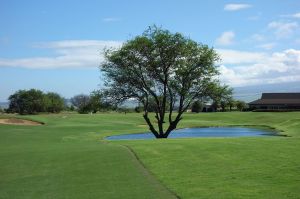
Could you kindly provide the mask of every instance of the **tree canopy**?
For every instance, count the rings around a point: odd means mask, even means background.
[[[90,95],[80,94],[75,96],[71,98],[71,104],[77,109],[78,113],[84,114],[89,113],[95,113],[99,111],[109,109],[111,108],[110,104],[104,101],[103,99],[103,95],[102,91],[98,90],[96,90],[92,92],[91,91]]]
[[[246,109],[247,107],[247,103],[243,101],[239,100],[237,100],[236,103],[237,109],[240,111],[242,111]]]
[[[88,95],[81,94],[77,95],[71,98],[71,101],[72,105],[76,107],[78,112],[81,113],[87,113],[92,112],[92,109],[90,101],[90,96]]]
[[[194,102],[193,103],[191,107],[191,111],[197,113],[201,112],[203,108],[203,103],[199,100],[198,100]]]
[[[50,92],[45,95],[45,100],[47,104],[46,107],[47,105],[47,111],[53,113],[58,113],[62,111],[64,109],[65,105],[64,99],[58,94],[53,92]]]
[[[48,112],[57,113],[63,110],[64,106],[64,100],[59,94],[51,92],[47,93],[46,94],[39,90],[35,89],[31,89],[29,90],[21,90],[17,91],[8,98],[9,100],[9,105],[8,112],[14,113],[25,114],[35,114],[41,112]]]
[[[143,116],[153,134],[158,138],[166,138],[176,127],[178,123],[182,118],[182,114],[189,108],[191,103],[196,100],[210,95],[210,90],[211,84],[216,84],[217,67],[215,63],[219,60],[219,56],[214,49],[186,37],[179,33],[175,33],[153,26],[146,30],[143,34],[132,39],[124,43],[122,47],[118,49],[110,49],[106,50],[105,55],[106,61],[101,64],[101,70],[105,77],[105,85],[107,88],[107,97],[116,102],[123,102],[124,100],[134,98],[143,104],[144,110]],[[149,103],[154,99],[155,111],[155,118],[157,122],[157,128],[155,128],[153,123],[148,114]],[[168,126],[164,127],[165,120],[168,120]]]
[[[232,100],[233,89],[226,85],[212,84],[211,83],[210,90],[210,99],[211,99],[213,103],[212,104],[213,107],[216,111],[220,106],[223,112],[224,111],[225,111],[226,106],[230,106],[230,104],[233,99]]]

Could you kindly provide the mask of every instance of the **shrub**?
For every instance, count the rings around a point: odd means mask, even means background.
[[[244,101],[236,101],[236,106],[239,111],[241,111],[245,110],[248,106],[247,105]]]
[[[39,90],[35,89],[32,89],[28,90],[20,90],[9,96],[9,107],[7,110],[8,113],[30,114],[34,114],[42,112],[53,112],[57,113],[63,110],[64,106],[64,102],[63,100],[58,94],[54,93],[48,93],[46,94]]]
[[[192,105],[191,110],[193,112],[198,113],[202,111],[203,107],[203,103],[199,101],[195,101]]]

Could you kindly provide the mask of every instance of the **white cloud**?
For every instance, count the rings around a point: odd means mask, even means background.
[[[300,19],[300,12],[297,13],[285,15],[281,15],[281,17],[294,18]]]
[[[290,49],[283,51],[269,54],[265,53],[256,53],[246,52],[232,51],[236,53],[231,53],[231,56],[236,56],[229,58],[236,61],[229,61],[225,59],[220,67],[221,74],[220,78],[223,82],[231,85],[232,86],[247,86],[252,85],[267,84],[287,82],[300,81],[300,50]],[[222,57],[229,55],[225,53],[228,51],[226,49],[225,52],[218,50]],[[229,66],[227,65],[234,63],[234,66]],[[240,59],[242,55],[244,59]]]
[[[276,45],[276,43],[274,42],[270,42],[272,43],[267,43],[256,46],[259,48],[261,48],[265,50],[269,50],[273,49]]]
[[[229,11],[236,11],[249,8],[253,6],[249,4],[227,4],[224,6],[224,10]]]
[[[217,52],[220,54],[222,61],[223,64],[246,64],[255,63],[259,61],[262,61],[266,57],[265,53],[257,52],[253,52],[241,51],[225,49],[217,49]]]
[[[291,16],[294,18],[300,18],[300,12],[298,13],[296,13]]]
[[[40,48],[52,48],[56,49],[65,48],[85,48],[98,47],[111,46],[115,47],[120,45],[120,42],[116,41],[111,41],[93,40],[61,40],[63,41],[46,42],[42,42],[34,43],[33,47]]]
[[[224,46],[233,44],[234,42],[235,33],[232,31],[225,31],[227,32],[223,32],[220,37],[216,39],[216,43],[217,45],[221,45]]]
[[[271,53],[261,52],[252,52],[223,49],[216,49],[222,59],[220,68],[221,74],[220,78],[223,82],[231,85],[232,86],[240,86],[277,83],[283,82],[300,81],[300,50],[290,49],[280,52]],[[20,58],[10,59],[0,58],[0,66],[9,67],[18,67],[38,69],[59,68],[97,68],[103,59],[101,53],[103,49],[112,47],[117,48],[121,46],[123,42],[113,41],[85,40],[71,40],[67,41],[59,41],[38,43],[34,44],[35,48],[52,50],[57,56]]]
[[[88,68],[98,67],[103,60],[103,56],[101,54],[105,48],[116,48],[121,46],[122,42],[114,41],[87,40],[86,40],[66,40],[62,41],[48,42],[36,43],[32,46],[36,48],[47,49],[51,49],[58,55],[49,57],[38,57],[20,58],[12,59],[0,58],[0,66],[11,67],[36,68],[40,69],[57,68],[72,68],[76,67],[85,68],[90,67]]]
[[[298,26],[298,23],[296,22],[286,22],[274,21],[270,23],[269,22],[268,27],[269,29],[273,29],[277,38],[287,38],[293,34],[296,28],[297,30]]]
[[[121,21],[121,19],[120,18],[112,17],[106,17],[108,18],[103,18],[102,21],[105,22],[114,22]]]

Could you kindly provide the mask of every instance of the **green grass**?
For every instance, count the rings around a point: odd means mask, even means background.
[[[72,199],[76,198],[80,199],[87,198],[175,198],[172,194],[141,166],[134,156],[126,147],[119,145],[113,145],[98,141],[102,133],[116,131],[115,129],[120,128],[116,124],[118,120],[125,124],[121,126],[125,131],[131,129],[130,121],[134,118],[127,119],[128,123],[126,125],[126,118],[122,115],[114,114],[116,115],[66,115],[56,115],[34,116],[29,118],[42,121],[47,125],[33,127],[0,125],[0,198],[24,199],[43,198],[68,198]]]
[[[280,113],[236,113],[186,114],[179,127],[245,125],[267,126],[272,127],[291,137],[224,138],[207,138],[125,141],[106,141],[102,138],[108,135],[148,131],[140,114],[108,114],[86,115],[70,114],[25,116],[30,119],[45,122],[46,125],[33,127],[0,125],[0,198],[172,198],[175,194],[182,198],[268,198],[272,199],[295,198],[300,198],[300,112]]]

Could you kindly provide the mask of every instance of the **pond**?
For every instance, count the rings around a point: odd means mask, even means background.
[[[273,131],[264,129],[253,128],[237,127],[208,127],[204,128],[187,128],[175,130],[171,132],[168,138],[183,138],[204,137],[243,137],[264,136],[273,136],[277,135],[277,133]],[[119,135],[109,136],[105,138],[108,140],[127,140],[148,139],[155,139],[154,135],[153,134],[148,132],[149,133],[141,133],[129,134]]]

